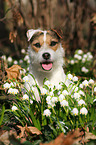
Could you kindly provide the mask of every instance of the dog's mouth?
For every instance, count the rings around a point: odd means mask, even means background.
[[[46,61],[41,63],[42,69],[46,71],[50,71],[52,68],[53,63],[52,62],[48,62]]]

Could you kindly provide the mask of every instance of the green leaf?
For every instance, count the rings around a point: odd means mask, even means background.
[[[3,103],[2,110],[0,120],[0,125],[1,125],[3,120],[5,108],[4,104]]]

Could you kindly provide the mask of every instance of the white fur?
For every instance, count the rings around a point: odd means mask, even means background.
[[[63,60],[64,52],[64,50],[61,45],[61,43],[59,47],[56,51],[55,51],[47,47],[49,46],[44,42],[43,46],[42,46],[38,52],[38,53],[34,51],[31,47],[30,45],[28,48],[29,56],[30,60],[29,73],[33,74],[33,75],[35,78],[39,86],[42,88],[43,84],[44,77],[45,78],[46,78],[50,81],[53,86],[59,84],[59,82],[64,82],[66,77],[65,72],[64,74],[63,66],[62,68],[64,61],[63,62],[64,58]],[[50,59],[53,63],[52,69],[49,71],[44,71],[41,66],[40,64],[43,60],[42,54],[46,52],[46,53],[50,53],[51,56]],[[34,83],[34,82],[33,78],[29,75],[30,82],[28,84],[26,81],[25,86],[29,91],[30,87],[28,86],[32,86]],[[32,38],[34,31],[35,33],[38,32],[33,30],[33,33],[32,30],[29,38],[28,36],[28,40]],[[38,93],[37,95],[37,90],[35,93],[37,97],[37,101],[38,100],[40,99]],[[46,40],[46,31],[41,31],[44,32],[44,40]],[[70,83],[66,81],[66,85],[67,85]]]

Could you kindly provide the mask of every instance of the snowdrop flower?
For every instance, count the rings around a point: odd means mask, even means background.
[[[60,90],[62,87],[61,83],[60,85],[59,83],[56,87],[57,90]]]
[[[14,95],[18,93],[19,93],[18,89],[9,88],[11,89],[8,90],[8,94],[13,94]]]
[[[65,90],[61,93],[66,96],[67,95],[69,94],[67,90]]]
[[[64,106],[68,106],[68,102],[66,100],[64,100],[61,102],[60,103],[63,108]]]
[[[82,82],[83,86],[88,86],[89,82],[86,80],[85,80]]]
[[[73,79],[73,75],[72,74],[68,74],[68,79],[72,80]]]
[[[24,61],[29,61],[29,55],[27,55],[24,57]]]
[[[86,59],[84,57],[82,60],[82,63],[85,63]]]
[[[87,115],[88,111],[85,107],[84,107],[80,109],[80,114]]]
[[[70,63],[71,64],[73,65],[75,62],[74,60],[71,60]]]
[[[19,62],[20,64],[23,63],[23,60],[20,59]]]
[[[60,102],[64,100],[65,98],[66,97],[62,94],[60,94],[59,99]]]
[[[76,108],[75,107],[72,111],[73,115],[76,115],[74,116],[78,115],[78,109]]]
[[[2,58],[5,62],[6,60],[6,55],[2,55],[1,59]]]
[[[29,100],[29,96],[26,94],[23,95],[23,100]]]
[[[78,50],[77,54],[78,53],[79,54],[83,54],[83,51],[82,50]]]
[[[24,54],[25,54],[25,49],[21,49],[21,53]]]
[[[15,111],[19,109],[15,106],[12,106],[12,111]]]
[[[93,102],[96,102],[96,99],[94,99]]]
[[[46,100],[48,103],[51,99],[51,96],[47,96]]]
[[[79,91],[78,90],[78,87],[76,87],[74,91],[75,92]]]
[[[52,115],[51,114],[50,110],[48,109],[44,110],[44,111],[43,115],[48,116]]]
[[[11,82],[10,85],[10,87],[16,87],[16,82]]]
[[[82,72],[87,73],[88,73],[89,70],[84,67],[82,67],[81,70]]]
[[[76,99],[79,99],[81,97],[79,93],[74,93],[74,96],[72,96]]]
[[[17,63],[18,65],[18,61],[15,60],[13,63],[16,65]]]
[[[51,101],[52,103],[56,103],[58,101],[57,97],[52,97]]]
[[[5,83],[3,86],[5,90],[6,89],[10,88],[10,84],[9,83]]]
[[[83,84],[80,84],[79,87],[83,89]]]
[[[86,59],[87,58],[87,54],[84,54],[83,57],[84,58]]]
[[[88,52],[87,54],[88,60],[91,60],[93,57],[94,56],[90,53],[92,52]]]
[[[76,76],[74,76],[73,79],[74,82],[78,81],[78,77]]]
[[[12,57],[9,56],[7,59],[7,60],[10,64],[12,61]]]
[[[49,82],[48,80],[44,82],[45,85],[50,86],[51,85],[50,80]]]
[[[81,89],[79,92],[80,95],[84,96],[85,95],[83,91]]]
[[[94,92],[96,92],[96,86],[94,89]]]
[[[33,104],[33,100],[30,100],[30,104]]]
[[[48,91],[44,88],[42,88],[41,91],[41,95],[44,95],[48,93]]]
[[[85,106],[85,101],[81,99],[81,100],[78,101],[78,105],[81,106],[83,103]]]
[[[24,76],[26,77],[23,77],[23,81],[25,82],[29,82],[30,81],[28,76]]]
[[[90,79],[89,82],[89,84],[94,84],[94,80],[92,79]]]
[[[76,54],[75,53],[74,58],[79,59],[79,55],[81,57],[80,55]]]

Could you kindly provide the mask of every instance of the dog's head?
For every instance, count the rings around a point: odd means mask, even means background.
[[[63,65],[63,61],[64,49],[62,48],[60,40],[61,40],[61,36],[54,30],[43,31],[38,29],[36,30],[31,29],[27,31],[27,35],[29,43],[29,48],[28,53],[29,51],[30,62],[32,65],[33,66],[39,71],[45,71],[49,72],[53,70],[59,66],[62,66]]]

